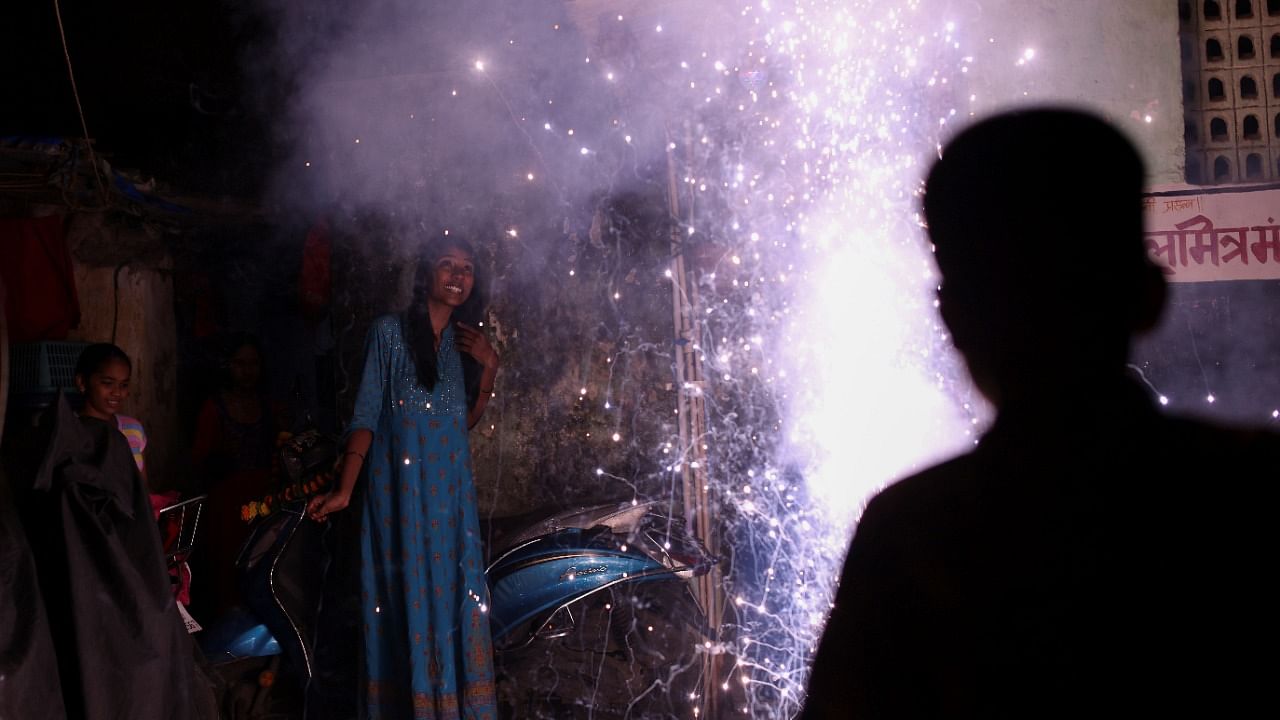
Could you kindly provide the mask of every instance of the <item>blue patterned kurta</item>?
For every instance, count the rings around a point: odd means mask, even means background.
[[[365,365],[350,429],[372,429],[374,436],[365,467],[369,485],[362,517],[362,604],[366,666],[365,705],[369,720],[446,719],[459,718],[496,720],[488,601],[466,424],[467,409],[460,355],[455,346],[452,326],[444,330],[437,356],[440,378],[432,392],[417,383],[414,363],[396,315],[377,318],[368,334]]]

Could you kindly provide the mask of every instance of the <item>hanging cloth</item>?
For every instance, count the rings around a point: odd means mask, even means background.
[[[10,331],[10,341],[14,343],[64,339],[72,328],[78,327],[81,315],[71,258],[65,239],[62,215],[51,215],[37,218],[0,218],[0,274],[7,289],[7,315]]]

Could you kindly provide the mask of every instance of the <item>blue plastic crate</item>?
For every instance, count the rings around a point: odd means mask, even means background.
[[[44,341],[10,345],[10,391],[14,396],[56,394],[60,389],[76,393],[74,378],[75,368],[81,352],[91,343],[58,341]]]

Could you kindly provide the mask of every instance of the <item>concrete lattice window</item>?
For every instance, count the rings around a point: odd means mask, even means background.
[[[1280,25],[1280,0],[1198,0],[1177,0],[1178,38],[1181,57],[1185,157],[1184,168],[1187,182],[1213,184],[1280,179],[1275,160],[1280,159]]]
[[[1220,41],[1214,38],[1211,38],[1206,41],[1205,48],[1205,55],[1207,61],[1214,62],[1224,60],[1224,53]]]
[[[1258,97],[1258,89],[1257,84],[1253,77],[1246,75],[1240,79],[1240,96],[1244,99],[1253,99]]]
[[[1258,118],[1253,115],[1249,115],[1244,118],[1242,126],[1242,134],[1245,139],[1255,140],[1260,138],[1260,124]]]
[[[1264,172],[1262,158],[1261,154],[1251,153],[1246,158],[1245,176],[1250,179],[1258,179],[1262,177]]]
[[[1231,175],[1230,162],[1225,156],[1218,156],[1214,161],[1213,173],[1215,182],[1221,182],[1231,180]]]
[[[1255,49],[1252,39],[1248,36],[1239,36],[1236,46],[1237,50],[1237,57],[1241,59],[1252,59],[1255,55]]]

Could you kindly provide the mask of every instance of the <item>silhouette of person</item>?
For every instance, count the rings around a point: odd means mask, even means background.
[[[998,410],[994,424],[972,451],[889,486],[867,505],[850,547],[827,628],[816,654],[803,718],[965,717],[1232,716],[1252,707],[1274,707],[1276,595],[1266,569],[1275,567],[1274,490],[1280,467],[1280,437],[1260,430],[1229,429],[1161,415],[1124,369],[1131,337],[1155,325],[1164,302],[1166,280],[1145,254],[1140,203],[1145,173],[1138,153],[1120,133],[1095,117],[1066,109],[1032,109],[1002,114],[966,129],[947,146],[925,182],[924,212],[941,275],[940,312],[977,386]]]

